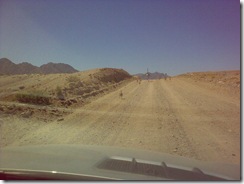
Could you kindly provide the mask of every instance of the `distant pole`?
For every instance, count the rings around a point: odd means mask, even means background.
[[[149,76],[150,74],[148,70],[148,67],[147,70],[147,74],[146,72],[147,80],[149,80]]]

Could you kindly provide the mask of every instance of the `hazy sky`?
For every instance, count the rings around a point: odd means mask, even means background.
[[[236,0],[0,0],[0,58],[5,57],[16,63],[29,62],[37,66],[50,62],[56,62],[67,63],[79,70],[84,70],[103,67],[122,68],[132,74],[144,72],[149,68],[150,72],[163,72],[172,75],[195,71],[207,71],[240,69],[240,1]]]

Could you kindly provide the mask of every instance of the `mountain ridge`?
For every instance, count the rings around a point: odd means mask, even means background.
[[[6,58],[1,58],[0,61],[0,74],[8,74],[12,75],[23,74],[46,74],[65,73],[74,73],[79,71],[75,69],[71,66],[67,64],[63,63],[56,63],[50,62],[46,64],[41,65],[40,67],[32,65],[32,64],[27,62],[23,62],[18,64],[16,64],[10,60]]]

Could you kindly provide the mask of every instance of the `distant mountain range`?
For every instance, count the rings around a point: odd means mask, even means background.
[[[160,79],[166,77],[164,76],[169,76],[165,73],[161,73],[157,72],[152,73],[148,72],[149,74],[149,79]],[[136,76],[140,77],[142,80],[147,80],[148,79],[146,74],[140,73],[133,75]]]
[[[0,74],[9,74],[13,75],[18,74],[36,74],[34,73],[41,74],[46,74],[65,73],[72,73],[77,72],[79,71],[75,69],[71,66],[67,64],[59,63],[52,63],[52,62],[42,65],[39,67],[33,65],[27,62],[25,62],[18,64],[13,63],[13,62],[6,58],[1,58],[0,61]]]

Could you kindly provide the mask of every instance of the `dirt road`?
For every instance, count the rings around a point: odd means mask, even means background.
[[[83,144],[106,145],[121,147],[144,149],[179,155],[206,161],[216,161],[234,163],[240,163],[240,99],[218,93],[185,80],[177,79],[167,80],[142,81],[140,85],[135,80],[119,90],[110,93],[102,97],[79,109],[76,109],[74,113],[64,118],[64,121],[56,121],[34,126],[19,137],[9,141],[8,145],[13,146],[35,144]],[[124,93],[120,99],[120,91]],[[26,126],[30,126],[29,122]]]

